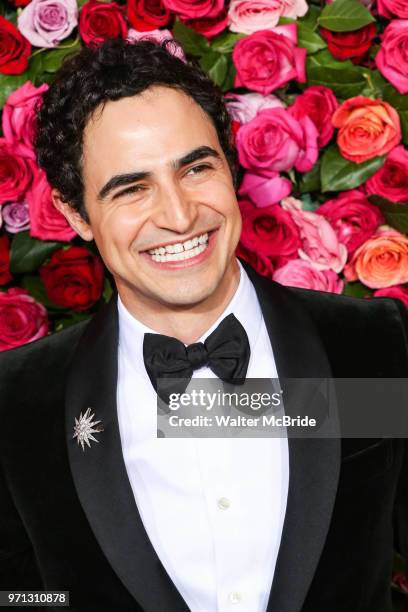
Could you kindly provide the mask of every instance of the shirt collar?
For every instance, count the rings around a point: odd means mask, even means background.
[[[240,270],[240,278],[238,286],[231,300],[222,313],[209,329],[197,341],[202,343],[227,315],[233,313],[243,326],[247,333],[252,355],[261,329],[262,313],[254,288],[248,276],[241,263],[237,259]],[[144,371],[143,352],[143,341],[145,333],[159,333],[145,325],[132,315],[125,306],[118,295],[117,303],[119,319],[119,346],[127,355],[135,366],[140,365]]]

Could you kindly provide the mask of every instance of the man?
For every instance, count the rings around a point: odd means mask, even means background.
[[[160,611],[331,612],[387,612],[391,610],[390,579],[394,542],[403,553],[407,546],[407,462],[405,440],[333,439],[157,439],[154,367],[175,347],[191,365],[192,376],[216,376],[205,353],[213,340],[236,340],[240,355],[235,373],[249,377],[406,377],[408,369],[407,318],[402,304],[388,299],[369,301],[282,287],[245,267],[233,256],[242,227],[234,189],[235,170],[228,116],[221,97],[206,77],[154,44],[111,41],[96,50],[86,49],[67,63],[45,97],[39,120],[38,156],[53,187],[54,203],[84,240],[94,240],[116,283],[117,295],[90,321],[1,355],[1,589],[41,589],[70,591],[71,607]],[[90,439],[80,433],[87,417],[94,430]]]

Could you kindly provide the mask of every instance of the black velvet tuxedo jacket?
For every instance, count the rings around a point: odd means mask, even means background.
[[[167,574],[146,534],[130,487],[121,450],[116,405],[118,319],[115,295],[91,320],[0,355],[0,589],[70,590],[71,608],[165,612],[185,612],[189,609]],[[406,555],[408,548],[408,464],[406,439],[294,439],[289,440],[290,482],[283,533],[267,611],[274,612],[389,612],[391,608],[390,582],[393,545]],[[363,300],[319,292],[284,287],[262,277],[246,266],[259,298],[280,377],[408,377],[408,318],[403,304],[390,299]],[[99,441],[83,452],[73,437],[74,418],[91,406],[105,427]],[[243,601],[236,608],[248,612]]]

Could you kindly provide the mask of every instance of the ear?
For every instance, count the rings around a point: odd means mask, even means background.
[[[53,188],[51,195],[53,204],[64,216],[72,228],[86,241],[91,241],[94,237],[91,227],[82,217],[79,212],[75,211],[68,203],[62,201],[59,191]]]

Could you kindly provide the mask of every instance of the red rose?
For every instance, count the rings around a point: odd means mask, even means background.
[[[33,183],[26,195],[26,201],[29,207],[30,225],[30,236],[43,240],[69,241],[76,236],[76,232],[71,228],[63,214],[56,209],[52,202],[51,193],[51,188],[46,178],[45,173],[41,170],[37,170]]]
[[[86,45],[93,44],[99,44],[109,38],[115,38],[119,37],[126,38],[128,29],[124,16],[124,8],[113,2],[100,2],[97,0],[89,0],[82,8],[80,12],[79,31],[81,37]]]
[[[5,351],[38,339],[48,334],[49,327],[48,316],[47,311],[43,305],[35,301],[33,297],[29,295],[25,289],[14,287],[5,292],[0,292],[0,351]]]
[[[156,29],[166,25],[170,18],[170,12],[163,4],[161,0],[128,0],[127,7],[127,14],[130,24],[138,31],[148,31]]]
[[[31,1],[32,0],[9,0],[10,3],[17,7],[20,7],[28,5]]]
[[[187,19],[195,19],[204,17],[209,18],[215,17],[224,9],[224,0],[200,0],[198,3],[197,0],[163,0],[163,3],[167,8],[175,13],[182,18]]]
[[[16,149],[19,144],[8,143],[4,138],[0,138],[0,205],[8,201],[17,201],[22,197],[32,181],[35,165],[33,161],[29,159],[16,154]]]
[[[236,256],[244,260],[254,269],[261,275],[271,279],[274,271],[274,268],[270,259],[258,253],[249,250],[243,247],[241,243],[239,243],[235,252]]]
[[[211,38],[222,32],[226,28],[228,24],[228,14],[225,8],[219,15],[209,18],[182,20],[185,24],[207,38]]]
[[[4,17],[0,16],[0,73],[5,74],[15,75],[23,73],[27,69],[28,63],[28,58],[31,52],[31,46],[28,40],[24,38],[16,27]]]
[[[372,236],[380,224],[385,223],[385,219],[377,206],[371,204],[363,193],[357,190],[351,190],[340,194],[335,198],[327,201],[315,211],[322,215],[327,219],[334,229],[340,242],[347,246],[347,250],[349,255],[353,254],[356,249]]]
[[[373,175],[368,179],[364,186],[365,190],[368,195],[379,195],[394,202],[404,202],[408,203],[408,151],[401,145],[394,148],[388,155],[385,164]]]
[[[86,310],[92,307],[100,297],[102,292],[104,279],[104,268],[100,259],[85,248],[80,246],[72,246],[65,250],[61,249],[56,251],[52,255],[49,262],[41,267],[39,273],[46,290],[48,298],[57,305],[78,311]]]
[[[0,237],[0,285],[4,285],[8,283],[12,278],[9,267],[10,258],[9,239],[5,234]]]
[[[307,115],[313,121],[319,133],[318,142],[319,148],[325,147],[332,138],[334,130],[331,119],[334,112],[339,105],[332,90],[324,86],[316,85],[307,88],[304,92],[297,97],[294,104],[288,110],[298,121]]]
[[[320,28],[321,34],[328,44],[328,48],[333,57],[339,60],[345,60],[349,59],[355,64],[361,63],[364,59],[372,44],[377,32],[376,24],[372,23],[357,30],[349,32],[333,32],[324,28]]]
[[[298,250],[301,246],[299,230],[289,213],[281,208],[279,204],[261,208],[255,208],[249,202],[240,202],[243,223],[240,241],[240,247],[244,252],[248,251],[260,256],[270,259],[273,267],[278,267],[298,256]]]

